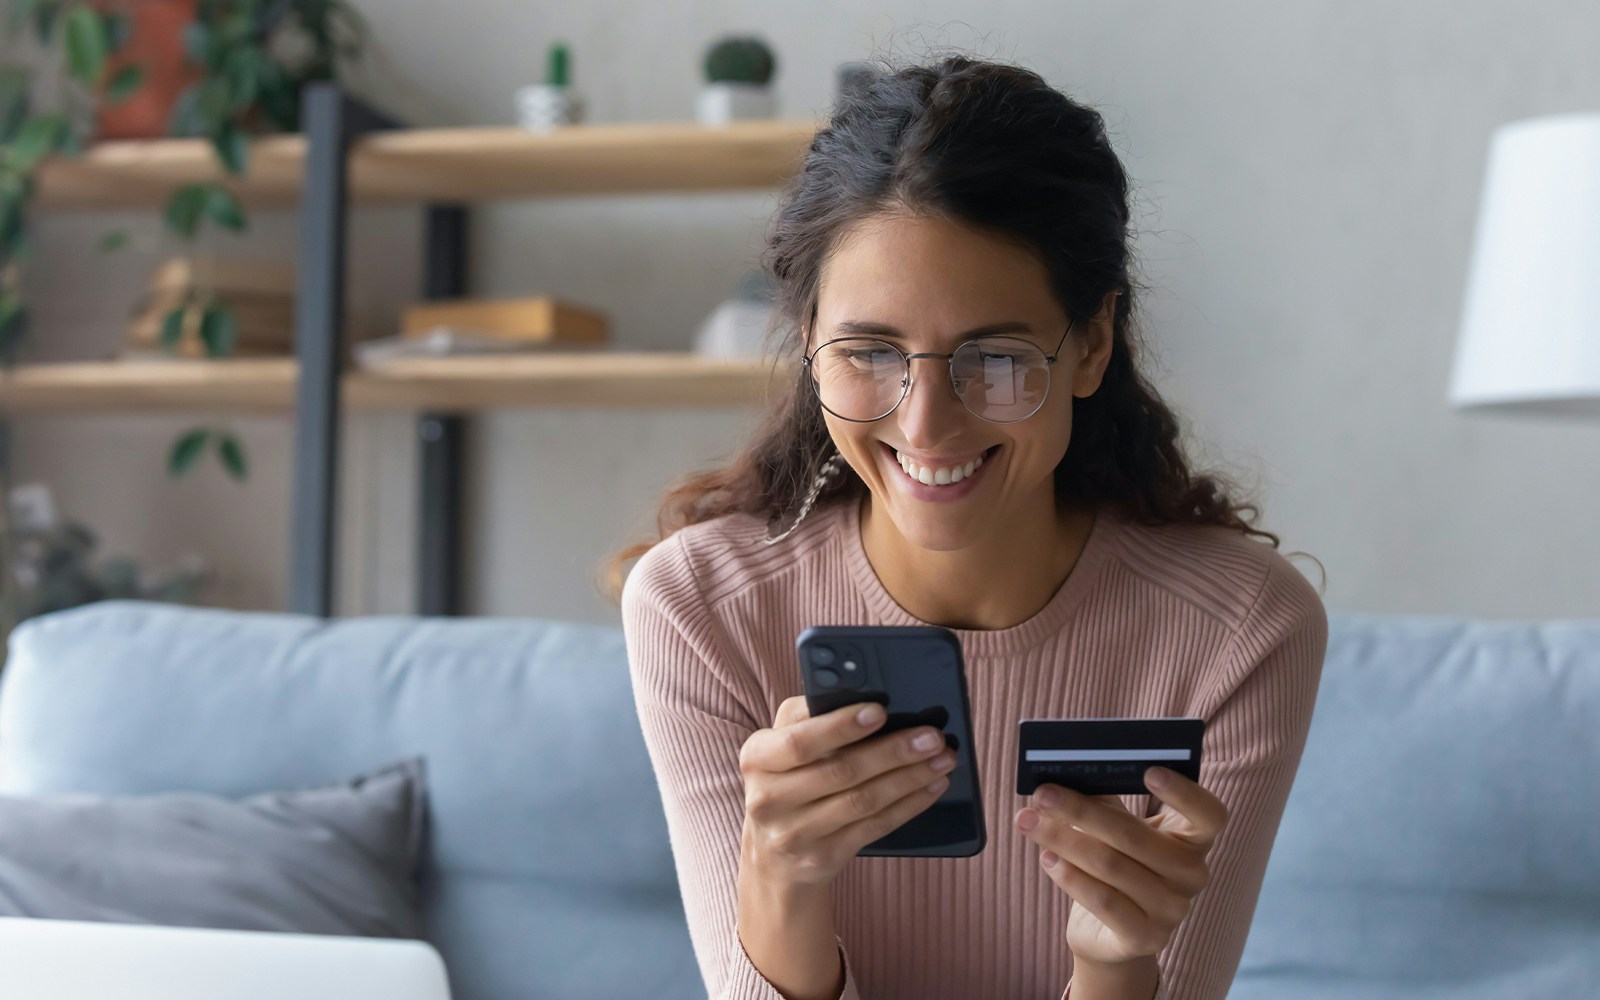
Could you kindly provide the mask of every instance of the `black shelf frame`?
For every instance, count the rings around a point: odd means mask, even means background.
[[[345,364],[345,286],[350,203],[348,185],[350,145],[364,133],[399,127],[397,122],[349,94],[335,82],[318,82],[303,90],[301,128],[308,142],[299,223],[295,339],[298,370],[295,403],[294,470],[291,519],[290,611],[331,618],[336,580],[338,477],[342,407],[340,387]],[[417,417],[418,465],[417,614],[456,615],[462,613],[462,477],[467,418],[460,413],[424,412]],[[466,295],[469,216],[464,205],[425,205],[423,295],[429,299]]]

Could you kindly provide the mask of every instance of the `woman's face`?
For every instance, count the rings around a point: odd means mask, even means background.
[[[950,551],[998,541],[1001,533],[1054,515],[1053,471],[1066,452],[1071,435],[1071,398],[1095,392],[1110,354],[1112,292],[1094,323],[1080,324],[1062,341],[1069,319],[1051,291],[1043,263],[1022,248],[937,218],[885,214],[870,218],[847,232],[822,268],[815,326],[807,332],[807,352],[835,337],[864,335],[858,330],[840,330],[843,323],[880,325],[872,334],[896,345],[903,353],[950,353],[977,328],[1014,322],[1019,328],[1005,336],[1029,340],[1047,355],[1061,348],[1042,407],[1028,419],[997,424],[970,413],[953,391],[944,359],[912,359],[910,389],[893,413],[869,423],[846,421],[824,410],[825,421],[838,450],[871,491],[874,518],[884,513],[907,541],[924,549]],[[957,467],[974,473],[948,485],[921,483],[923,468],[933,480],[949,478]]]

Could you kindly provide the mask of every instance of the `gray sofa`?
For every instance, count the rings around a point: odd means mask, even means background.
[[[374,618],[340,621],[113,601],[28,621],[12,636],[10,664],[0,679],[0,794],[189,790],[231,795],[332,783],[413,753],[427,757],[433,826],[424,897],[426,931],[446,959],[457,1000],[585,1000],[704,997],[676,890],[666,830],[634,714],[620,630],[530,620]],[[1321,698],[1234,990],[1232,1000],[1600,997],[1600,623],[1529,625],[1334,614]]]

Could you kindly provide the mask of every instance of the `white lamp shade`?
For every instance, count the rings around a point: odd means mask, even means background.
[[[1509,123],[1493,133],[1450,391],[1455,406],[1546,414],[1600,415],[1600,114],[1568,114]]]

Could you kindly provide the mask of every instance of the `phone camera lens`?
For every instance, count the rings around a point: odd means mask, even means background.
[[[820,667],[813,671],[813,677],[818,685],[823,688],[832,688],[837,686],[840,679],[838,673],[832,669],[824,667]]]
[[[818,666],[826,667],[832,665],[836,659],[836,654],[832,648],[825,646],[817,646],[812,649],[811,654],[812,662]]]

